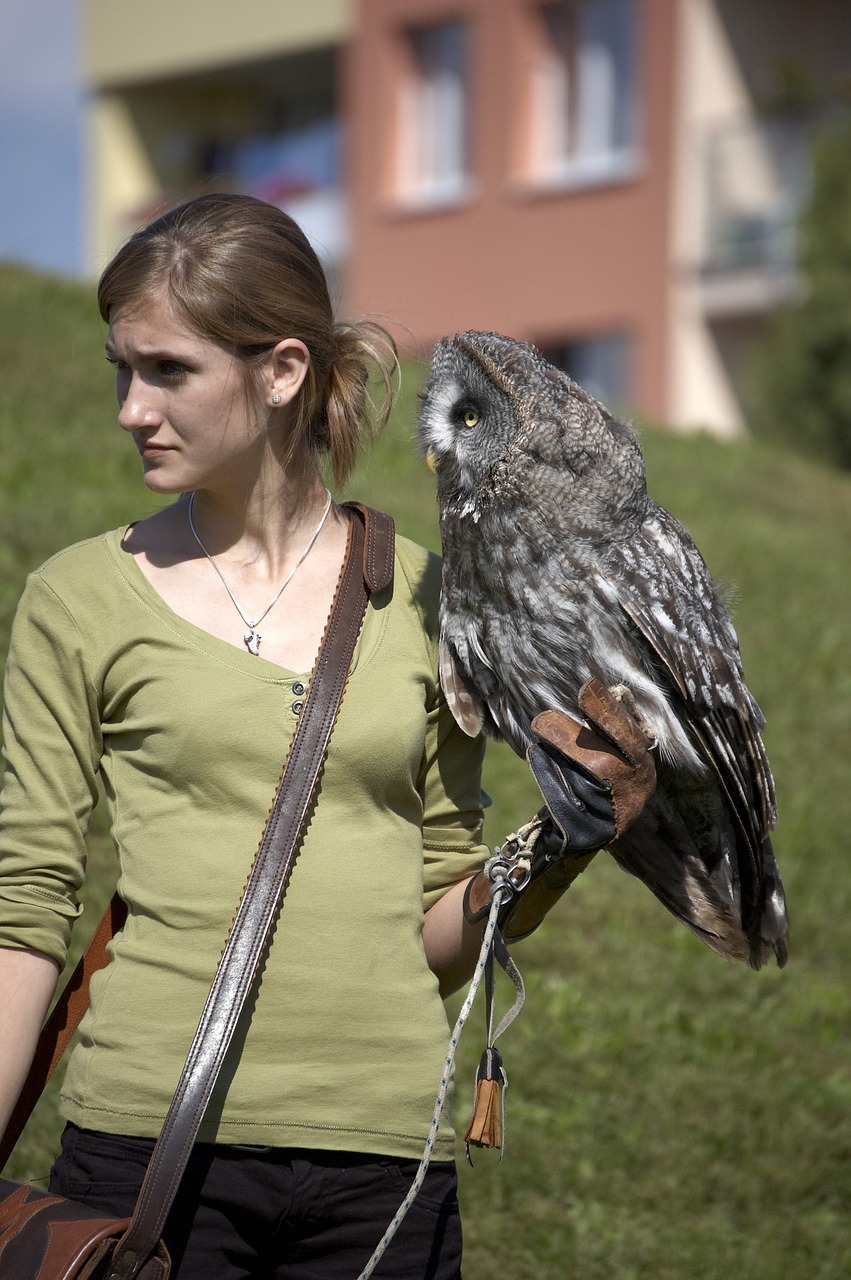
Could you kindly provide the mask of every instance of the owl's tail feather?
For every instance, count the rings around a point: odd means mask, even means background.
[[[785,895],[779,871],[770,840],[766,839],[763,844],[761,853],[762,877],[760,904],[748,932],[751,948],[749,962],[753,968],[758,969],[774,955],[779,968],[783,968],[788,958],[788,919]]]
[[[705,876],[705,868],[691,860],[678,860],[678,866],[661,856],[657,846],[651,859],[643,855],[640,846],[636,848],[635,832],[631,840],[624,838],[612,845],[610,851],[621,868],[641,880],[679,921],[715,952],[728,960],[751,963],[752,952],[733,904],[718,893]]]
[[[750,853],[739,849],[740,836],[735,825],[719,810],[717,796],[703,794],[699,804],[685,805],[683,796],[673,797],[661,783],[638,820],[609,849],[621,868],[640,879],[681,923],[720,956],[758,968],[774,955],[780,967],[786,962],[787,927],[783,892],[770,844],[763,851],[762,885],[758,909],[747,923],[742,918],[741,874],[750,871]],[[748,861],[740,867],[740,854]]]

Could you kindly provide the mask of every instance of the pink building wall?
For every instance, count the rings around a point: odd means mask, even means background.
[[[546,344],[620,330],[631,339],[629,407],[641,413],[664,419],[666,408],[671,191],[678,0],[638,0],[638,53],[639,165],[632,177],[574,190],[544,190],[524,176],[525,76],[532,30],[529,0],[376,0],[361,0],[345,75],[352,252],[346,275],[346,303],[351,311],[378,314],[391,321],[407,346],[427,345],[443,332],[472,328],[493,329]],[[405,70],[403,36],[407,28],[446,19],[466,19],[472,30],[469,69],[472,193],[462,204],[429,211],[404,208],[393,189],[395,99]]]

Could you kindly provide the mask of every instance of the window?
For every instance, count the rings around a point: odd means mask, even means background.
[[[548,361],[564,371],[590,394],[615,411],[628,405],[630,392],[629,375],[629,339],[624,333],[611,333],[588,338],[542,346],[542,353]]]
[[[533,176],[552,182],[570,182],[604,180],[624,175],[634,168],[636,137],[635,67],[635,0],[570,0],[566,3],[547,3],[540,7],[539,53],[532,74],[530,158]]]
[[[401,89],[397,164],[398,190],[402,198],[418,204],[438,204],[455,202],[465,194],[468,167],[467,29],[462,22],[447,22],[409,30],[406,37],[409,73]]]
[[[151,131],[154,161],[163,191],[186,197],[200,191],[225,189],[248,193],[286,209],[302,227],[330,274],[341,263],[347,247],[347,216],[343,191],[341,122],[337,113],[338,52],[332,47],[297,52],[248,65],[236,64],[199,75],[189,89],[182,78],[133,92],[139,119],[162,118],[162,125]],[[160,104],[153,117],[151,102]]]
[[[298,222],[322,260],[326,270],[341,261],[345,253],[347,238],[346,217],[341,186],[341,131],[338,119],[329,116],[271,135],[246,138],[231,147],[230,165],[237,188],[283,208]]]

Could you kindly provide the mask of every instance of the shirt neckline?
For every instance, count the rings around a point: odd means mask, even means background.
[[[172,609],[143,572],[125,538],[134,521],[113,531],[109,536],[110,546],[118,568],[130,588],[154,614],[172,630],[213,659],[234,666],[248,674],[286,684],[296,680],[307,683],[312,672],[298,672],[258,655],[253,655],[216,636],[186,619]]]

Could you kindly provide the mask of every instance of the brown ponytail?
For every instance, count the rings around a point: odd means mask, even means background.
[[[358,454],[385,425],[391,409],[395,393],[394,376],[398,368],[395,344],[383,326],[367,321],[335,324],[333,332],[334,351],[329,372],[328,389],[322,421],[327,432],[325,444],[338,485],[348,476],[357,462]],[[382,396],[377,406],[370,400],[369,377],[372,370],[378,374]]]

